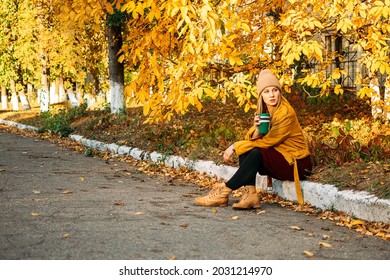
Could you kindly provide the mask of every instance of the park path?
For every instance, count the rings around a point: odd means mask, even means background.
[[[245,260],[266,260],[315,259],[390,260],[390,242],[371,236],[366,236],[336,225],[327,220],[318,220],[315,216],[296,212],[271,204],[263,204],[261,211],[235,211],[231,207],[219,208],[207,208],[195,206],[193,202],[194,197],[206,193],[193,184],[170,178],[142,173],[130,163],[111,161],[83,156],[79,153],[56,145],[46,140],[9,133],[0,127],[0,260],[40,259],[71,260],[96,260],[100,259],[123,260],[165,260],[169,259],[186,260]],[[309,258],[303,251],[313,252],[314,256]],[[332,245],[328,248],[319,243]]]

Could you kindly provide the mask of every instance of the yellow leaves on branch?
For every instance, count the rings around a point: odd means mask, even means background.
[[[273,67],[278,69],[286,90],[296,82],[309,87],[320,88],[323,92],[332,88],[336,94],[343,94],[342,86],[336,85],[344,73],[337,68],[329,74],[329,64],[336,58],[331,46],[325,44],[325,37],[330,38],[333,45],[336,35],[356,46],[354,50],[359,52],[358,63],[367,68],[369,77],[374,73],[389,74],[390,70],[388,38],[390,33],[390,0],[375,0],[367,2],[355,0],[337,1],[328,0],[320,1],[316,0],[262,1],[237,1],[226,0],[216,1],[204,0],[200,1],[178,0],[157,1],[153,0],[62,0],[44,1],[33,0],[34,4],[45,2],[47,10],[53,12],[50,17],[61,23],[52,25],[49,29],[38,32],[33,20],[29,21],[23,32],[30,30],[40,34],[41,43],[50,50],[51,73],[58,76],[57,69],[62,69],[71,77],[63,77],[73,82],[87,76],[85,64],[107,68],[106,26],[105,22],[107,14],[113,14],[116,8],[128,15],[123,25],[124,43],[119,60],[125,64],[131,80],[126,84],[125,94],[129,102],[145,106],[143,112],[155,120],[169,120],[173,113],[185,113],[189,105],[201,110],[204,96],[223,100],[232,95],[246,111],[255,107],[256,94],[253,83],[260,68]],[[25,54],[16,58],[28,69],[39,69],[38,64],[27,60],[31,57],[26,50],[36,48],[18,43],[18,51]],[[302,73],[299,81],[285,77],[287,73],[298,66],[304,67],[309,63],[317,67]],[[359,94],[364,97],[370,93],[364,86]],[[100,78],[108,73],[102,71]],[[281,12],[275,13],[279,6]]]
[[[282,47],[282,51],[283,55],[282,57],[287,65],[291,65],[295,63],[300,61],[302,55],[306,56],[309,59],[314,58],[322,63],[323,59],[323,48],[316,40],[303,41],[299,44],[290,40],[285,42],[285,43]]]

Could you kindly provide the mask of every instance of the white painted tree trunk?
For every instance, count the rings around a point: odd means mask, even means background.
[[[34,91],[33,86],[31,84],[27,84],[27,100],[29,101],[30,107],[36,107],[37,105],[37,96]]]
[[[10,83],[11,95],[12,93],[11,98],[12,110],[14,111],[18,111],[19,109],[19,102],[15,86],[15,84],[14,80],[11,80]]]
[[[8,108],[8,101],[6,92],[6,88],[5,86],[1,86],[1,96],[2,110],[7,110]]]
[[[124,88],[123,83],[119,83],[114,81],[110,81],[110,99],[111,109],[111,113],[116,114],[118,114],[122,112],[124,108]]]
[[[64,87],[63,78],[58,78],[57,80],[58,90],[59,102],[63,102],[66,101],[66,95]]]
[[[124,64],[118,61],[118,55],[123,43],[122,38],[122,29],[121,25],[108,25],[108,40],[109,62],[109,69],[110,91],[110,108],[112,114],[117,114],[121,113],[125,109],[124,98]]]
[[[80,84],[76,83],[76,99],[78,100],[79,104],[83,103],[84,99],[83,101],[83,94],[82,90],[79,85]]]
[[[31,109],[28,99],[26,97],[25,93],[23,91],[19,91],[19,94],[20,100],[24,110],[29,110]]]
[[[67,95],[70,102],[71,108],[75,108],[75,107],[79,106],[79,103],[72,89],[67,89]]]
[[[49,111],[49,93],[46,88],[42,87],[39,91],[39,98],[40,108],[41,112],[45,112]]]

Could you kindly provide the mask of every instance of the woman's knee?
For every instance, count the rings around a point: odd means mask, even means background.
[[[252,149],[249,151],[249,154],[252,156],[258,157],[262,157],[261,149],[258,147],[256,147]]]

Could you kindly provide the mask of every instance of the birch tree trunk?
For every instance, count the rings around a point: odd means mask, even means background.
[[[117,114],[124,110],[124,65],[118,61],[118,54],[122,46],[122,30],[121,25],[108,25],[108,41],[109,63],[109,68],[110,90],[110,99],[111,113]]]

